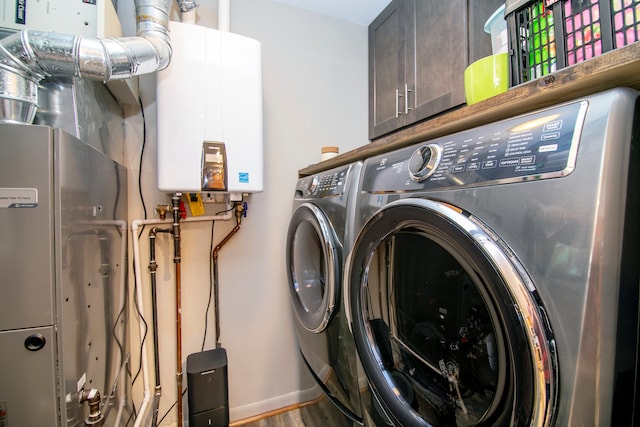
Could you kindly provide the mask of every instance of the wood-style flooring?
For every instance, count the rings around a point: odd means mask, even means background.
[[[354,423],[346,417],[326,398],[323,398],[314,403],[270,416],[245,423],[240,422],[231,424],[234,427],[352,427]]]

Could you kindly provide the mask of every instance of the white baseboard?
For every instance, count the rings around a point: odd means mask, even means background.
[[[300,390],[283,395],[277,396],[261,401],[237,407],[230,408],[230,420],[232,422],[269,413],[277,410],[317,399],[323,394],[322,390],[316,383],[313,386],[305,390]]]
[[[267,414],[274,411],[291,406],[300,404],[318,399],[323,393],[322,389],[315,383],[313,386],[305,390],[297,391],[265,400],[237,407],[230,408],[230,422],[232,423],[236,421],[259,416],[262,414]],[[162,423],[162,427],[178,427],[176,422]],[[185,419],[184,426],[189,427],[188,415],[185,415]]]

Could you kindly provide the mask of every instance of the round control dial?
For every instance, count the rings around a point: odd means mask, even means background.
[[[308,187],[309,194],[313,194],[317,191],[320,184],[320,179],[318,175],[315,175],[312,179]]]
[[[410,175],[413,180],[420,182],[426,179],[434,173],[440,162],[442,150],[440,146],[436,144],[430,144],[418,148],[411,156],[408,166]]]

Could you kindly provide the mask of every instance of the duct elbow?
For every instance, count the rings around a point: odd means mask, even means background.
[[[172,53],[168,28],[171,0],[136,0],[137,32],[137,36],[147,41],[152,49],[156,62],[154,71],[163,70],[169,65]]]

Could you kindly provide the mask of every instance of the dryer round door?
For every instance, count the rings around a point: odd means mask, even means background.
[[[477,219],[463,211],[443,203],[420,199],[405,199],[388,204],[377,212],[361,230],[347,262],[345,282],[348,311],[358,352],[373,394],[375,406],[395,426],[542,426],[552,422],[556,387],[556,366],[554,342],[529,278],[515,256],[499,238]]]
[[[286,255],[287,260],[289,287],[291,300],[297,319],[306,330],[317,333],[323,332],[331,319],[336,305],[337,294],[336,290],[340,280],[341,271],[340,267],[340,246],[330,222],[318,207],[310,203],[304,203],[295,210],[289,224]]]

